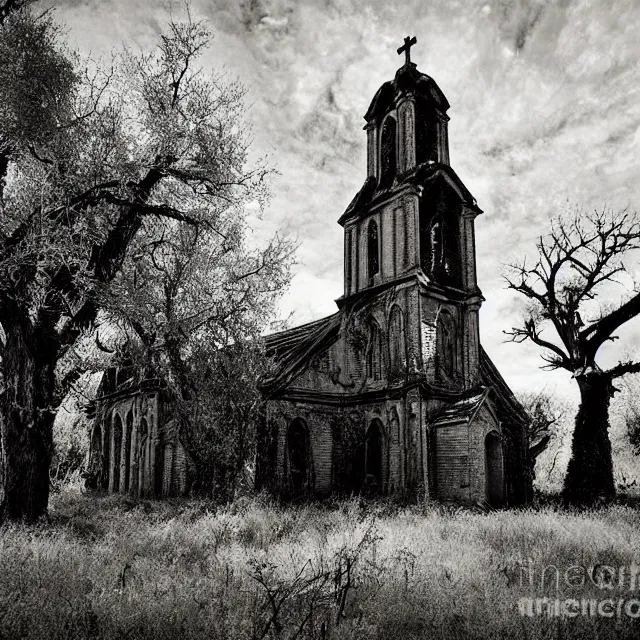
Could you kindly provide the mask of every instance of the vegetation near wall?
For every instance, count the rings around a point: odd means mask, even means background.
[[[6,524],[0,531],[0,637],[53,638],[374,638],[636,638],[636,622],[628,617],[521,617],[518,612],[518,600],[523,597],[576,598],[634,598],[627,582],[608,591],[588,582],[580,587],[566,585],[563,572],[574,565],[632,567],[640,541],[638,512],[623,506],[577,512],[548,509],[484,514],[434,507],[397,508],[382,504],[366,510],[358,501],[285,509],[265,500],[239,501],[229,507],[211,512],[203,502],[135,502],[115,495],[96,500],[68,490],[54,496],[48,525]],[[551,565],[560,569],[559,587],[549,572],[541,583],[541,572]]]

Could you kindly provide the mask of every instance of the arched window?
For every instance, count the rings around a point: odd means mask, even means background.
[[[431,259],[430,264],[430,270],[433,275],[438,271],[439,271],[443,263],[444,257],[444,237],[442,221],[438,215],[432,222],[430,226],[430,255]]]
[[[313,490],[314,481],[313,466],[309,434],[306,425],[302,419],[295,419],[289,426],[287,437],[287,446],[288,474],[291,490],[294,495],[302,494]]]
[[[453,377],[456,370],[456,329],[454,320],[450,313],[443,309],[438,315],[437,328],[437,358],[438,372],[441,377],[443,373],[444,376],[449,378]]]
[[[379,244],[378,227],[376,221],[372,219],[369,223],[367,233],[367,269],[368,267],[367,275],[370,282],[373,280],[374,275],[379,272]]]
[[[403,318],[401,309],[398,305],[394,305],[389,316],[389,362],[390,366],[396,369],[404,367],[406,363],[406,347]]]
[[[369,326],[369,339],[366,362],[367,362],[367,377],[374,380],[379,380],[382,376],[382,344],[380,328],[375,320],[371,319]]]
[[[419,164],[430,161],[435,162],[439,161],[438,154],[438,147],[439,131],[440,127],[438,117],[431,107],[425,104],[419,103],[416,109],[417,113],[416,122],[416,162]]]
[[[383,492],[383,431],[381,422],[376,419],[371,424],[366,434],[365,453],[365,493],[376,494]]]
[[[397,164],[396,159],[396,120],[392,117],[387,117],[384,123],[381,134],[380,153],[380,168],[379,185],[380,189],[386,189],[392,186],[396,171]]]

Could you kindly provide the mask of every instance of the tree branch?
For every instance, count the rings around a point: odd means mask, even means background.
[[[628,361],[624,363],[620,363],[611,369],[604,373],[611,378],[612,380],[627,374],[640,373],[640,362]]]

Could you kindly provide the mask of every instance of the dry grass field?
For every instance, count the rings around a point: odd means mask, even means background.
[[[201,502],[132,501],[121,497],[90,497],[70,487],[53,497],[48,523],[0,527],[0,638],[197,638],[230,639],[277,638],[442,638],[638,638],[640,630],[634,599],[640,592],[633,576],[640,549],[640,512],[629,506],[614,506],[592,512],[566,512],[552,508],[484,514],[435,506],[398,507],[381,504],[367,506],[356,501],[282,508],[266,499],[245,500],[218,511]],[[553,602],[532,616],[519,614],[519,599],[546,597]],[[554,600],[595,600],[595,609],[580,611],[573,604],[556,615]],[[580,567],[595,567],[588,576],[580,582]]]

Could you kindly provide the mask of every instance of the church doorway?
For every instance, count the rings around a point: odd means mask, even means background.
[[[367,432],[365,444],[365,478],[364,493],[373,495],[382,493],[383,489],[383,436],[382,425],[380,421],[376,419],[371,424]]]
[[[502,506],[503,502],[503,455],[501,438],[497,431],[490,431],[485,438],[485,467],[486,489],[486,498],[488,503],[495,508]]]
[[[313,461],[311,451],[310,440],[307,427],[303,420],[296,419],[289,425],[287,440],[288,473],[291,493],[294,495],[299,495],[313,491],[314,478],[313,477]]]

